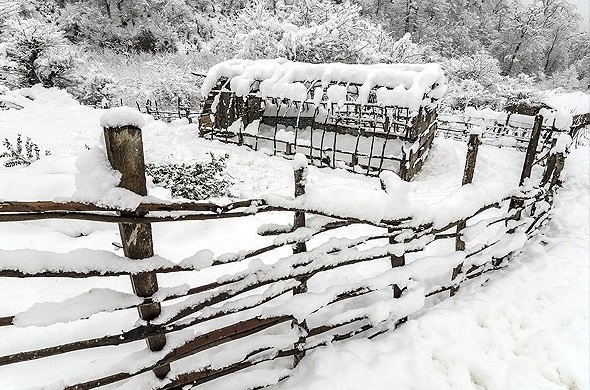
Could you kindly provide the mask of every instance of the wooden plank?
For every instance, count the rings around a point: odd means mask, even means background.
[[[84,382],[68,386],[63,390],[87,390],[118,382],[146,372],[152,370],[168,365],[173,362],[228,342],[240,339],[267,329],[274,326],[291,320],[291,316],[283,316],[263,319],[253,318],[214,330],[205,334],[199,335],[181,345],[170,352],[156,362],[133,373],[122,372]]]
[[[525,159],[522,170],[519,185],[522,186],[525,180],[530,177],[532,171],[532,167],[535,160],[538,143],[540,138],[543,120],[543,116],[538,115],[535,116],[535,120],[531,136],[526,152]]]
[[[104,131],[105,145],[109,161],[112,167],[122,173],[119,186],[142,196],[147,196],[147,189],[145,175],[145,167],[141,129],[131,125],[111,128],[105,126]],[[151,223],[118,223],[119,230],[123,246],[124,253],[127,258],[140,260],[154,256]],[[155,272],[145,272],[130,276],[133,290],[137,296],[144,298],[144,303],[138,307],[139,317],[148,322],[156,318],[161,313],[161,306],[159,302],[152,302],[151,297],[158,289],[157,276]],[[166,338],[164,334],[147,337],[146,342],[151,351],[160,351],[166,344]],[[159,378],[163,378],[170,370],[169,366],[159,368],[153,372]],[[143,217],[142,213],[124,211],[120,214],[124,216]]]
[[[299,328],[301,335],[294,348],[298,350],[298,352],[294,354],[294,367],[303,359],[305,353],[302,348],[305,343],[307,333],[309,329],[305,320],[300,322],[294,318],[293,322],[293,326]],[[294,169],[294,192],[295,198],[299,197],[305,194],[305,187],[307,175],[307,165],[296,169]],[[303,227],[305,227],[305,213],[297,210],[294,214],[293,230]],[[293,295],[300,294],[307,292],[307,281],[310,277],[308,276],[296,279],[301,283],[293,289]],[[293,245],[293,253],[295,254],[302,253],[307,251],[307,247],[305,242],[299,242]]]
[[[472,183],[476,165],[476,161],[478,152],[478,148],[481,143],[479,134],[470,134],[467,149],[466,160],[462,182],[462,186]],[[455,251],[465,251],[465,243],[461,236],[461,232],[466,226],[466,218],[457,222],[457,236],[455,240]],[[451,280],[453,281],[462,273],[463,262],[453,269]],[[451,296],[455,295],[458,290],[458,287],[451,289]]]

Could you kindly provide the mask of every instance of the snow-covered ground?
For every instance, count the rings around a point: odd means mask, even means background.
[[[457,295],[429,309],[394,332],[369,340],[365,339],[343,342],[310,353],[290,378],[277,388],[284,389],[462,389],[502,390],[507,389],[590,389],[589,342],[589,300],[590,164],[588,148],[574,150],[568,158],[565,170],[565,183],[556,198],[551,222],[544,229],[544,235],[534,242],[505,269],[494,273],[481,285],[480,281],[460,290]]]
[[[483,279],[466,286],[459,294],[413,317],[400,329],[371,340],[352,340],[311,352],[288,380],[277,386],[282,389],[455,389],[554,389],[589,389],[588,344],[589,159],[587,148],[574,150],[567,162],[564,187],[557,196],[554,216],[541,237],[517,257],[508,268]],[[89,148],[100,146],[101,130],[98,120],[104,111],[81,106],[64,96],[57,98],[55,93],[37,89],[38,99],[21,110],[0,111],[0,136],[13,140],[21,133],[52,154],[24,168],[0,168],[0,200],[41,200],[71,198],[76,192],[76,161]],[[231,193],[238,197],[257,197],[270,193],[289,196],[294,192],[291,162],[247,149],[197,138],[196,126],[179,122],[169,125],[147,118],[143,131],[146,160],[155,163],[200,161],[210,152],[230,155],[226,172],[232,177]],[[155,253],[176,262],[207,248],[218,255],[268,244],[273,238],[257,236],[256,230],[262,223],[287,223],[291,216],[266,214],[233,221],[186,222],[154,224]],[[116,225],[76,221],[42,221],[0,224],[0,250],[32,249],[65,252],[80,248],[116,251],[111,243],[120,241]],[[73,383],[91,369],[93,376],[114,372],[120,357],[145,348],[142,342],[116,348],[72,353],[60,358],[0,367],[0,389],[42,388],[46,383]],[[452,198],[460,186],[466,148],[464,143],[438,138],[421,173],[406,189],[412,202],[405,207],[427,214]],[[131,327],[137,318],[134,310],[96,315],[80,324],[59,324],[44,328],[0,327],[0,355],[87,337],[95,337]],[[16,314],[37,302],[61,301],[99,286],[131,293],[128,278],[88,279],[0,279],[0,316]],[[493,198],[508,193],[517,185],[524,154],[511,149],[481,146],[474,182],[490,191]],[[340,170],[310,168],[308,185],[319,190],[357,196],[368,209],[374,201],[370,196],[380,189],[380,181]],[[185,283],[195,286],[217,276],[201,273],[198,277],[163,275],[159,286],[170,287]],[[151,186],[150,194],[167,200],[167,190]],[[228,388],[222,379],[206,386],[212,388]]]

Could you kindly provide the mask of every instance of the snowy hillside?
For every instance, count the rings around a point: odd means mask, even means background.
[[[524,389],[589,389],[588,333],[590,221],[589,149],[575,149],[567,160],[563,187],[556,197],[552,220],[538,237],[504,269],[480,278],[463,287],[456,296],[416,313],[398,330],[373,338],[341,342],[309,353],[288,380],[276,385],[281,389]],[[33,88],[34,101],[25,101],[21,110],[0,111],[0,135],[13,141],[20,133],[51,153],[26,167],[0,168],[0,200],[53,200],[76,199],[80,157],[103,143],[99,119],[104,111],[82,106],[60,91]],[[146,162],[196,162],[207,158],[208,153],[229,154],[227,173],[231,178],[230,192],[234,197],[291,196],[293,191],[292,164],[287,160],[242,148],[197,138],[197,127],[179,120],[169,125],[146,116],[143,132]],[[154,224],[155,253],[177,263],[201,250],[211,250],[215,256],[270,243],[272,238],[253,235],[260,224],[290,222],[262,214],[234,221],[218,221]],[[466,144],[438,137],[426,165],[414,181],[403,185],[403,211],[425,216],[438,215],[443,204],[450,211],[468,207],[475,200],[460,197]],[[34,249],[63,253],[82,248],[118,251],[119,233],[116,225],[94,222],[49,220],[45,221],[0,223],[1,250],[5,251]],[[61,356],[48,363],[44,359],[0,367],[0,389],[45,389],[46,384],[74,383],[90,370],[96,376],[116,371],[121,357],[144,349],[144,345],[130,344],[114,352],[107,350],[77,352]],[[0,317],[24,311],[37,302],[59,302],[98,287],[132,293],[127,277],[104,280],[82,279],[0,278]],[[116,332],[136,322],[136,312],[121,311],[92,316],[83,328],[67,322],[40,328],[0,327],[0,355]],[[334,209],[344,197],[359,204],[358,215],[368,215],[381,203],[375,194],[381,187],[380,180],[337,170],[310,167],[308,189],[328,194]],[[507,195],[517,186],[524,155],[513,149],[482,145],[473,185],[480,197],[493,199]],[[198,388],[236,388],[257,382],[247,372],[215,381]],[[160,288],[196,283],[192,277],[169,274],[160,279]],[[359,267],[353,272],[335,273],[334,280],[353,280],[380,269]],[[171,199],[167,189],[150,185],[150,195],[163,199]],[[220,275],[201,273],[198,282],[214,279]],[[348,234],[368,234],[358,228],[352,228]],[[96,301],[79,301],[78,306]],[[443,245],[437,250],[448,251]]]

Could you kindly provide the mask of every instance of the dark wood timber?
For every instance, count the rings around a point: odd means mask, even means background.
[[[297,327],[300,331],[302,335],[294,347],[297,351],[294,355],[294,366],[298,365],[305,355],[303,348],[306,339],[305,334],[309,331],[305,320],[301,322],[293,320],[292,326]],[[295,185],[294,194],[296,198],[305,194],[305,184],[307,173],[307,167],[302,167],[294,170],[294,181]],[[305,213],[301,211],[296,211],[294,214],[293,231],[301,227],[305,227]],[[307,292],[307,284],[308,276],[296,279],[301,283],[293,289],[293,294],[299,294]],[[298,242],[293,245],[293,252],[294,254],[306,252],[307,250],[306,242]]]
[[[543,120],[543,116],[537,115],[535,119],[530,140],[526,152],[525,159],[519,183],[522,186],[527,178],[530,178],[533,164],[535,160],[538,143],[540,138]]]
[[[471,184],[472,182],[475,170],[478,151],[478,148],[481,143],[479,134],[470,134],[467,148],[466,161],[462,181],[462,185]],[[466,218],[457,222],[457,236],[455,239],[455,251],[465,251],[465,243],[461,236],[461,232],[466,226]],[[453,269],[451,280],[455,280],[462,271],[463,262]],[[456,288],[452,288],[450,293],[452,297],[458,290],[458,285]]]
[[[145,166],[141,131],[139,127],[129,125],[115,128],[104,128],[105,144],[108,158],[113,169],[118,170],[122,174],[119,186],[142,196],[147,196],[145,173]],[[140,260],[154,256],[151,223],[118,223],[119,230],[123,246],[124,253],[127,258]],[[138,310],[140,318],[148,322],[156,318],[161,313],[161,306],[159,302],[152,302],[150,298],[158,289],[157,274],[153,272],[145,272],[130,276],[133,289],[136,295],[145,299],[144,303],[139,306]],[[166,339],[164,334],[149,336],[146,340],[148,347],[153,351],[159,351],[166,345]],[[154,370],[156,377],[163,378],[168,372],[170,367]],[[120,214],[124,216],[142,217],[144,213],[124,211]]]

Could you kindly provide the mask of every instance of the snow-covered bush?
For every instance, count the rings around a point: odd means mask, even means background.
[[[484,50],[481,50],[472,55],[466,55],[445,59],[442,64],[445,74],[450,81],[461,81],[467,79],[475,81],[486,87],[488,87],[498,82],[501,78],[500,74],[501,70],[499,61],[497,60]]]
[[[199,200],[217,197],[229,196],[228,189],[231,182],[224,173],[226,166],[226,161],[229,155],[217,156],[211,153],[211,161],[192,164],[146,164],[146,173],[151,177],[154,184],[159,185],[171,190],[172,196],[195,200]]]
[[[442,106],[453,111],[462,111],[468,106],[479,108],[489,107],[495,110],[502,110],[507,105],[525,102],[539,101],[541,96],[538,86],[539,82],[534,77],[523,74],[514,77],[501,75],[500,62],[484,50],[480,51],[471,55],[464,55],[456,58],[442,59],[442,63],[448,82],[448,90],[442,100]]]
[[[91,69],[87,68],[87,73],[79,76],[76,84],[69,88],[69,92],[81,103],[86,105],[105,108],[110,106],[112,100],[117,96],[117,88],[112,78],[107,75],[99,73]]]
[[[420,53],[417,46],[411,42],[410,35],[404,36],[398,44],[386,30],[361,15],[361,7],[349,1],[337,2],[322,0],[312,2],[297,0],[287,3],[277,2],[270,5],[264,1],[258,0],[249,4],[234,18],[222,18],[217,25],[214,38],[210,45],[211,50],[227,58],[259,59],[281,57],[296,61],[316,63],[329,62],[364,63],[408,61],[413,54]]]
[[[514,105],[520,103],[541,102],[543,93],[538,89],[537,84],[538,82],[532,77],[521,73],[516,77],[511,77],[507,76],[502,78],[501,82],[497,84],[498,93],[505,101],[504,105]]]
[[[500,72],[499,62],[484,50],[482,50],[472,55],[465,55],[455,58],[442,59],[442,65],[448,80],[448,90],[443,99],[442,105],[452,110],[464,110],[467,106],[482,107],[490,107],[494,109],[501,109],[504,102],[502,97],[497,94],[496,86],[502,79]]]
[[[87,67],[95,77],[108,81],[103,85],[107,88],[98,89],[96,96],[103,94],[105,98],[117,104],[121,98],[126,105],[135,105],[136,100],[142,105],[148,100],[157,101],[159,106],[175,105],[178,97],[185,102],[196,108],[201,99],[200,89],[202,78],[193,74],[193,72],[204,73],[206,69],[218,61],[218,57],[204,51],[194,52],[188,50],[184,52],[147,54],[149,53],[131,54],[124,57],[112,51],[104,51],[100,53],[95,53],[90,56]],[[96,88],[101,87],[97,81]]]
[[[0,153],[0,159],[6,159],[3,163],[5,167],[12,167],[20,165],[29,165],[40,158],[40,149],[36,143],[34,143],[28,136],[23,148],[22,135],[18,133],[17,139],[13,145],[6,137],[2,142],[3,145],[6,150]],[[46,155],[50,154],[49,150],[44,152]]]
[[[471,79],[465,79],[459,81],[453,80],[448,82],[448,89],[442,100],[442,107],[448,110],[455,111],[462,111],[469,106],[480,108],[489,107],[496,110],[501,110],[504,104],[505,100],[495,92],[495,88],[487,88],[478,81]]]
[[[211,35],[211,25],[209,20],[201,13],[207,10],[210,5],[196,1],[174,0],[163,1],[159,0],[118,0],[115,7],[110,1],[102,2],[66,2],[61,10],[59,22],[65,31],[68,38],[74,42],[84,42],[95,47],[108,48],[121,52],[137,52],[150,53],[175,51],[177,43],[181,41],[196,44],[202,43],[204,39],[209,39]]]
[[[73,72],[79,62],[75,53],[69,46],[61,31],[57,29],[53,25],[44,23],[36,19],[28,19],[12,20],[8,21],[0,36],[5,44],[6,58],[1,65],[0,70],[7,74],[6,83],[13,87],[25,87],[40,83],[47,87],[67,85],[71,80]]]

